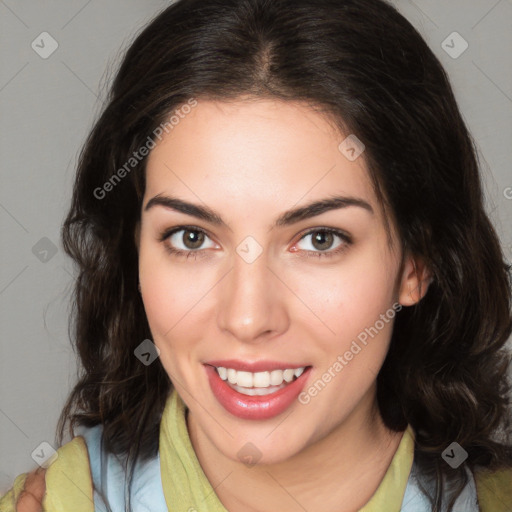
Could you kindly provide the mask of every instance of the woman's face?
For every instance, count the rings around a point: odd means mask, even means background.
[[[405,291],[414,284],[406,266],[399,276],[400,253],[389,249],[383,214],[375,196],[361,155],[340,144],[345,140],[322,115],[299,103],[264,100],[230,102],[199,101],[154,148],[148,157],[146,187],[138,236],[141,291],[154,342],[159,349],[161,363],[189,409],[189,420],[222,454],[236,461],[252,442],[261,461],[269,463],[287,459],[342,426],[368,420],[375,393],[375,380],[387,352],[398,301],[407,297]]]

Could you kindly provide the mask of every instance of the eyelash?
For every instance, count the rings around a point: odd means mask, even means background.
[[[353,243],[351,238],[342,231],[333,228],[321,227],[311,229],[302,235],[299,241],[303,240],[307,236],[319,232],[333,234],[339,237],[343,242],[335,250],[329,251],[304,251],[307,257],[330,258],[341,254]],[[184,251],[170,246],[164,242],[175,233],[186,230],[198,233],[202,233],[209,238],[207,233],[203,229],[193,226],[179,226],[177,227],[163,231],[159,236],[158,240],[163,243],[166,251],[173,256],[190,258],[191,256],[195,261],[199,257],[204,257],[204,250],[201,249]]]

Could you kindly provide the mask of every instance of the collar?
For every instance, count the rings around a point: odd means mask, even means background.
[[[203,471],[191,443],[186,424],[186,406],[177,391],[173,389],[164,409],[160,429],[160,454],[162,485],[168,510],[202,510],[210,512],[228,512],[219,499]],[[367,504],[361,508],[358,512],[380,512],[384,510],[400,510],[413,462],[414,452],[414,433],[409,425],[403,435],[397,450],[381,483]]]

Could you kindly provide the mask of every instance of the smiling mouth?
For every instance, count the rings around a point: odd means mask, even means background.
[[[242,371],[224,367],[210,365],[214,368],[221,379],[230,387],[234,390],[242,394],[250,396],[263,396],[272,394],[284,388],[299,377],[309,367],[307,366],[282,370],[278,369],[270,371],[254,372]]]
[[[241,419],[254,420],[267,420],[275,417],[294,405],[298,396],[310,378],[313,366],[299,366],[289,362],[284,364],[278,361],[265,361],[251,362],[231,359],[233,360],[220,360],[203,363],[211,390],[216,400],[227,412]],[[260,370],[255,372],[247,370]]]

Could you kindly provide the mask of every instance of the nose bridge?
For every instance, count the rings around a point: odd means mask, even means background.
[[[255,255],[254,248],[242,242],[233,257],[233,265],[232,269],[223,281],[219,303],[218,324],[220,329],[228,332],[240,341],[249,342],[257,342],[286,328],[287,322],[287,315],[283,301],[279,293],[275,277],[268,267],[268,263],[265,253]]]

